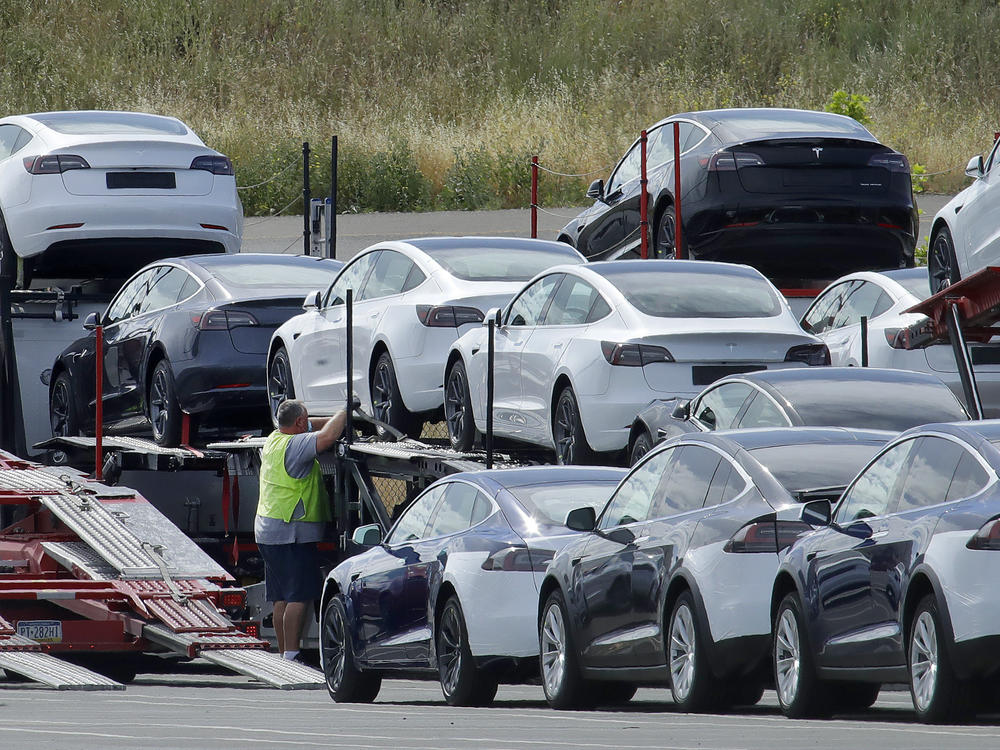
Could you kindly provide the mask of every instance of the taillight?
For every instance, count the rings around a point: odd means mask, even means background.
[[[488,556],[481,566],[484,571],[519,571],[524,572],[531,571],[544,572],[555,553],[551,550],[535,549],[530,550],[526,547],[512,546],[503,549]]]
[[[214,309],[200,313],[192,314],[191,319],[193,324],[201,330],[228,330],[239,327],[258,326],[259,322],[250,313],[239,311],[231,311]]]
[[[58,154],[26,156],[22,161],[27,172],[31,174],[55,174],[76,169],[89,169],[90,165],[81,156]]]
[[[759,155],[749,152],[736,152],[720,151],[705,159],[700,159],[699,163],[710,172],[735,171],[739,168],[765,166],[765,162]]]
[[[654,345],[601,341],[602,354],[610,364],[615,366],[640,367],[654,363],[675,361],[671,354],[666,348]]]
[[[805,344],[791,347],[787,352],[784,362],[802,362],[811,366],[822,366],[831,364],[831,356],[828,347],[824,344]]]
[[[473,307],[441,305],[437,306],[425,305],[416,305],[416,312],[417,316],[423,326],[432,327],[443,327],[456,328],[462,325],[483,323],[484,317],[483,312]]]
[[[194,158],[190,166],[191,170],[204,170],[216,175],[233,175],[234,171],[232,163],[228,157],[220,155],[205,155]]]
[[[1000,550],[1000,517],[992,519],[982,526],[968,542],[966,546],[970,549],[979,550]]]
[[[227,608],[232,608],[241,607],[245,604],[246,596],[245,590],[241,589],[223,589],[220,594],[220,602],[222,607]]]
[[[904,337],[899,335],[901,330],[900,328],[888,328],[884,330],[884,335],[889,346],[895,349],[905,349],[904,342]]]
[[[877,167],[884,168],[891,172],[895,172],[910,173],[910,167],[908,161],[904,155],[899,153],[882,153],[871,156],[868,162],[868,167]]]
[[[732,553],[776,553],[790,546],[799,536],[812,528],[809,524],[796,521],[778,521],[771,520],[751,523],[741,528],[724,546],[724,551]]]
[[[253,638],[260,639],[260,623],[256,621],[243,621],[235,620],[231,622],[238,630]]]

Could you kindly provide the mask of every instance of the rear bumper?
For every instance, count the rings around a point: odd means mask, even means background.
[[[179,363],[172,363],[177,391],[181,409],[190,414],[216,419],[216,412],[223,412],[226,418],[232,417],[233,412],[248,411],[251,421],[258,416],[263,420],[267,415],[267,402],[266,372],[263,355],[240,353],[222,345],[217,346],[203,346],[195,359]]]

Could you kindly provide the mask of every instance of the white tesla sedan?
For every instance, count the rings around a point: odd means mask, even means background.
[[[437,237],[378,243],[360,252],[344,269],[325,293],[317,292],[306,298],[305,312],[289,320],[274,332],[268,354],[268,383],[272,414],[283,399],[294,397],[304,400],[313,415],[333,414],[346,400],[346,295],[353,289],[353,390],[375,417],[408,434],[418,434],[424,419],[442,406],[442,366],[450,347],[461,334],[484,321],[484,310],[506,304],[528,279],[552,265],[584,263],[582,255],[564,243],[528,239],[493,237]]]
[[[817,336],[827,344],[834,366],[859,366],[861,362],[861,316],[869,317],[868,363],[871,367],[901,369],[934,374],[947,384],[964,405],[965,398],[954,354],[949,344],[939,344],[920,349],[908,350],[903,348],[897,335],[901,329],[925,319],[922,315],[903,312],[929,296],[928,268],[916,268],[877,272],[859,272],[847,275],[833,282],[819,295],[800,321],[803,329]],[[1000,418],[1000,343],[971,343],[969,347],[986,416]]]
[[[86,273],[91,276],[107,267],[125,276],[161,256],[238,251],[241,243],[243,215],[230,159],[206,146],[185,124],[174,118],[142,113],[103,111],[67,111],[11,116],[0,119],[0,245],[6,274],[41,275]]]
[[[763,275],[748,266],[702,261],[634,260],[552,268],[534,278],[503,312],[495,338],[494,434],[556,450],[560,463],[589,463],[595,452],[619,451],[627,445],[630,426],[640,409],[654,399],[695,396],[702,387],[726,375],[757,370],[829,364],[829,351],[819,339],[802,331],[783,297]],[[466,450],[485,427],[487,329],[480,327],[463,335],[451,348],[445,370],[445,415],[453,447]]]

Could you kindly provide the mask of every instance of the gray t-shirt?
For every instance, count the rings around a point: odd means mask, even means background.
[[[321,541],[325,538],[326,522],[311,522],[295,520],[305,515],[304,502],[300,499],[292,515],[292,520],[287,523],[279,519],[256,516],[254,526],[255,539],[258,544],[281,544],[315,542]],[[310,472],[317,455],[316,443],[317,433],[309,432],[294,435],[289,441],[286,447],[284,459],[285,470],[292,477],[298,479],[305,478]]]

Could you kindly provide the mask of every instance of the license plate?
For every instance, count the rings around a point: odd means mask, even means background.
[[[766,367],[761,365],[744,365],[740,366],[714,365],[694,365],[692,368],[692,384],[698,386],[708,385],[723,377],[730,375],[752,372],[766,369]]]
[[[106,176],[107,189],[174,189],[176,185],[175,173],[171,172],[109,172]]]
[[[38,620],[34,621],[17,621],[17,633],[21,636],[42,643],[58,643],[62,642],[62,625],[61,621],[55,620]]]

